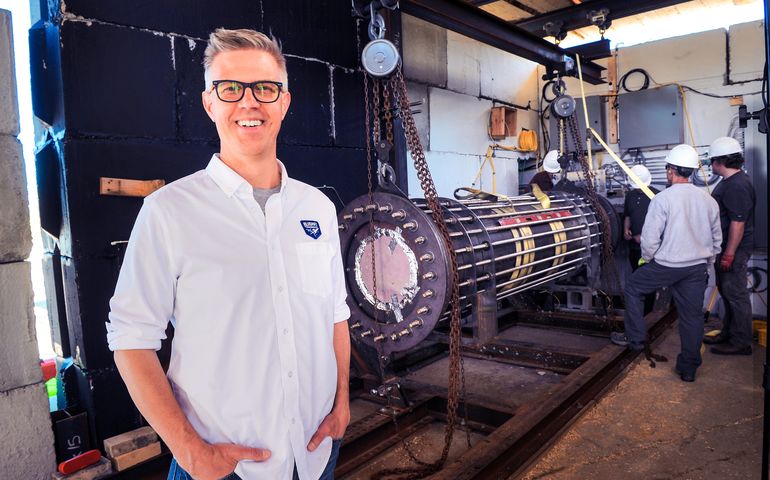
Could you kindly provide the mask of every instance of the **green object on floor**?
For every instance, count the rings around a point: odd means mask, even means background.
[[[48,397],[56,397],[57,395],[57,381],[56,377],[54,377],[45,382]]]

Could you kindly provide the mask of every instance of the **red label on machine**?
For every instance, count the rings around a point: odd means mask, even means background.
[[[571,216],[571,213],[567,210],[563,210],[563,211],[540,213],[530,215],[510,217],[504,218],[499,221],[500,225],[504,226],[524,224],[536,221],[549,220],[554,220],[565,217]]]

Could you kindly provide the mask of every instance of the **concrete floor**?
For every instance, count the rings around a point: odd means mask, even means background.
[[[630,366],[627,375],[567,431],[563,436],[522,478],[529,480],[543,479],[556,480],[593,479],[599,480],[620,478],[653,480],[676,479],[736,479],[747,480],[760,478],[761,466],[763,394],[761,381],[765,350],[755,343],[753,356],[727,357],[715,355],[706,350],[694,384],[682,382],[673,371],[675,358],[679,350],[679,338],[675,324],[658,342],[653,350],[667,356],[669,361],[651,369],[642,356]]]

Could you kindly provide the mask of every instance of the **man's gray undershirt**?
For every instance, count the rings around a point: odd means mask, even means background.
[[[264,214],[265,210],[265,206],[270,196],[280,191],[280,185],[273,188],[267,189],[253,188],[253,195],[255,199],[260,206]]]

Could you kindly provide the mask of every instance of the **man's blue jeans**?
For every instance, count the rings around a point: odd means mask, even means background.
[[[319,480],[334,480],[334,471],[339,454],[340,447],[342,440],[333,440],[331,454],[326,466]],[[193,480],[191,476],[180,467],[178,465],[175,459],[173,459],[170,468],[167,480]],[[233,472],[220,480],[238,480],[241,478]],[[293,475],[293,480],[298,480],[298,475],[295,467]]]

